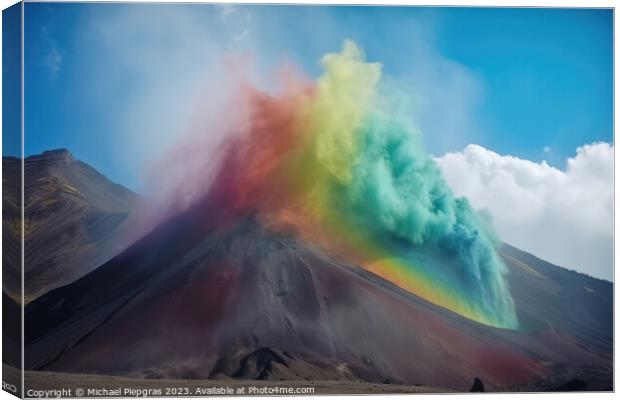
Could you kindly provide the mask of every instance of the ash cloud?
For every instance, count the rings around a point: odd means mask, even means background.
[[[406,280],[424,279],[428,299],[478,321],[495,326],[514,328],[518,325],[510,293],[504,278],[505,268],[495,249],[498,243],[489,222],[476,213],[465,198],[456,198],[444,179],[438,166],[422,145],[421,134],[406,115],[408,94],[383,83],[380,63],[368,63],[355,43],[346,41],[341,52],[326,55],[321,62],[325,73],[314,82],[288,70],[280,74],[280,88],[272,92],[263,91],[244,80],[242,74],[234,76],[222,108],[208,109],[204,126],[197,126],[162,165],[175,165],[172,169],[159,169],[160,181],[171,183],[173,197],[162,195],[169,214],[203,202],[229,216],[258,215],[276,228],[287,225],[345,255],[354,254],[363,266],[382,258],[399,260],[406,276],[393,278],[394,283],[407,288]],[[451,298],[442,303],[442,296]]]

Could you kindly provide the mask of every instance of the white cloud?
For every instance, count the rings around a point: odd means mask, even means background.
[[[49,71],[51,76],[53,79],[57,77],[61,70],[64,58],[65,51],[59,47],[57,41],[52,38],[46,26],[42,26],[41,30],[43,49],[42,62]]]
[[[460,152],[448,153],[436,159],[443,171],[445,177],[457,196],[467,196],[475,208],[489,210],[502,239],[506,242],[556,264],[581,271],[594,276],[612,280],[613,269],[613,146],[607,143],[594,143],[578,147],[575,157],[567,159],[567,166],[565,171],[552,167],[545,162],[537,163],[507,155],[503,156],[477,145],[469,145]]]
[[[247,29],[246,27],[243,31],[234,37],[234,41],[238,42],[243,40],[248,37],[249,31],[248,27]]]
[[[220,11],[220,17],[222,20],[226,20],[229,16],[238,12],[238,10],[236,6],[232,4],[216,4]]]
[[[53,77],[56,77],[60,71],[62,66],[63,58],[64,57],[63,53],[57,46],[53,45],[54,46],[50,46],[48,53],[44,56],[44,62],[48,67]]]
[[[230,64],[244,64],[233,60],[233,55],[253,45],[249,39],[249,13],[229,5],[195,8],[162,5],[147,10],[137,7],[132,7],[92,13],[83,25],[83,40],[78,41],[78,51],[82,54],[80,70],[88,72],[77,78],[84,82],[82,87],[89,88],[90,104],[103,108],[114,106],[114,118],[109,118],[108,134],[118,137],[113,142],[125,144],[114,152],[115,161],[122,165],[139,185],[133,189],[147,192],[149,183],[144,181],[153,160],[166,153],[167,149],[189,130],[203,111],[204,104],[221,97],[221,87],[225,85],[222,70]]]

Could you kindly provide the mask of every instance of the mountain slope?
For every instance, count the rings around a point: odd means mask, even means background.
[[[22,229],[21,218],[21,163],[20,159],[11,157],[3,157],[3,169],[2,176],[3,180],[2,191],[2,216],[3,220],[2,227],[2,275],[3,293],[10,294],[14,301],[21,300],[20,296],[22,283],[21,279],[22,275],[21,266],[21,233]]]
[[[527,255],[507,247],[503,252],[511,272],[509,279],[524,329],[513,331],[484,326],[429,303],[358,267],[333,257],[323,249],[297,240],[290,234],[270,232],[251,216],[222,226],[218,212],[193,209],[163,225],[118,256],[72,284],[47,293],[26,307],[26,367],[30,369],[149,377],[356,380],[413,384],[468,390],[474,377],[480,377],[488,388],[498,390],[518,387],[534,390],[556,387],[575,378],[585,379],[591,390],[611,388],[611,315],[605,305],[611,293],[611,284],[583,281],[599,295],[584,306],[603,310],[591,317],[596,322],[585,326],[574,313],[574,306],[557,297],[566,283],[585,278],[571,276],[567,271],[530,260]]]
[[[508,245],[504,245],[500,252],[510,271],[508,278],[520,321],[520,330],[529,337],[521,344],[531,351],[535,352],[543,359],[549,361],[550,379],[524,386],[523,390],[534,390],[558,388],[564,384],[561,377],[586,381],[587,390],[611,390],[613,383],[613,286],[611,282],[594,278],[554,265]]]
[[[88,165],[76,159],[66,150],[59,149],[28,157],[24,162],[25,200],[24,221],[25,249],[25,297],[27,302],[56,287],[63,286],[86,274],[112,257],[124,248],[122,237],[128,217],[140,202],[139,197],[128,189],[113,183]],[[6,293],[15,298],[18,294],[19,247],[10,244],[18,243],[21,234],[19,201],[20,159],[3,156],[3,167],[7,178],[4,183],[8,189],[3,195],[3,232],[6,236],[8,268],[3,268],[4,287]]]

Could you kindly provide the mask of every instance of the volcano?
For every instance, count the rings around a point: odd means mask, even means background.
[[[25,368],[31,370],[144,378],[356,381],[441,387],[456,391],[468,391],[477,377],[487,390],[554,390],[578,379],[587,390],[612,390],[612,284],[555,266],[505,244],[499,253],[510,271],[507,277],[520,323],[519,330],[503,329],[481,324],[429,302],[343,258],[323,246],[300,239],[294,232],[274,231],[253,214],[231,217],[212,207],[194,207],[170,219],[118,255],[68,285],[50,291],[30,303],[25,310]]]

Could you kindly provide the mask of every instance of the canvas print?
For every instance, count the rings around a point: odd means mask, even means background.
[[[3,11],[3,389],[22,397],[90,397],[594,391],[613,391],[613,9],[543,8],[25,2]]]

